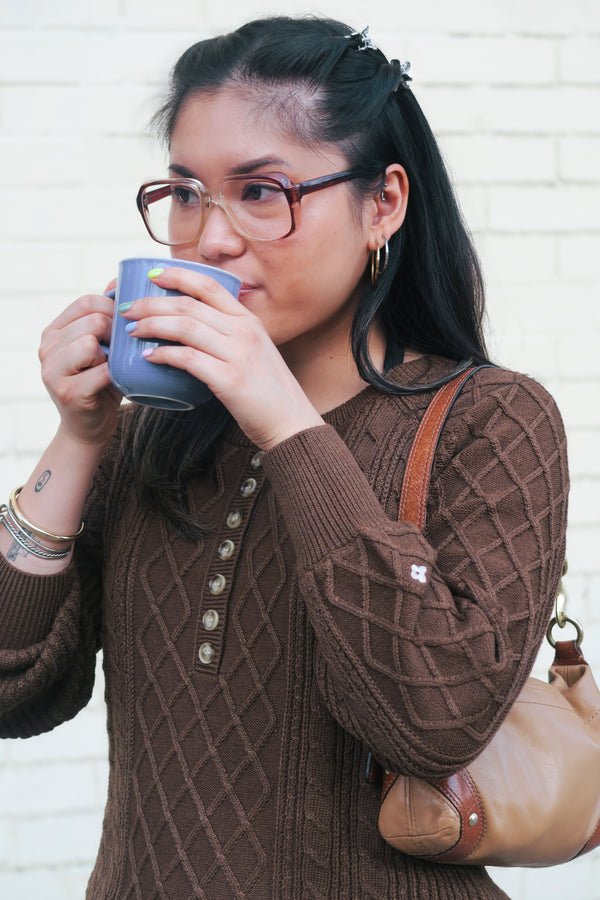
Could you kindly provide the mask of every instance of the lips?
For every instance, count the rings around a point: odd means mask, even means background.
[[[240,287],[239,296],[239,300],[242,301],[253,291],[256,289],[256,285],[249,284],[244,282]]]

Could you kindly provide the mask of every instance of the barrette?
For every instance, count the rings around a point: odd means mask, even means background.
[[[356,32],[345,36],[345,40],[354,41],[354,49],[361,51],[368,49],[377,49],[377,48],[368,35],[369,30],[369,26],[366,26],[362,32]]]
[[[395,59],[390,62],[398,71],[399,79],[395,90],[401,86],[408,89],[408,84],[412,79],[408,73],[411,67],[411,63],[407,61],[403,63]]]

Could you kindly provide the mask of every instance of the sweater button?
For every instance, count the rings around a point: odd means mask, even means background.
[[[210,579],[209,584],[209,590],[211,594],[216,595],[221,594],[224,589],[226,585],[226,578],[221,574],[217,574]]]
[[[205,630],[210,631],[214,630],[217,628],[219,621],[219,615],[216,610],[210,609],[205,612],[202,619],[202,624]]]
[[[255,489],[256,491],[257,483],[254,478],[249,478],[241,485],[240,490],[242,497],[247,497],[254,493]]]
[[[214,657],[215,653],[212,643],[206,642],[201,644],[198,651],[198,656],[201,663],[207,665],[211,663]]]
[[[234,511],[229,514],[226,521],[227,526],[231,529],[238,528],[242,521],[242,515],[240,511]]]
[[[264,455],[265,451],[258,451],[253,457],[250,464],[253,469],[259,469],[262,465],[262,459]]]
[[[221,543],[218,549],[218,555],[221,560],[225,560],[229,559],[232,555],[235,549],[235,543],[231,540],[227,539]]]

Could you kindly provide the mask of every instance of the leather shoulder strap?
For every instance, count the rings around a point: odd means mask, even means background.
[[[444,425],[453,403],[465,383],[481,366],[473,366],[439,389],[428,406],[416,432],[406,465],[401,494],[397,520],[413,522],[421,531],[426,520],[426,511],[430,480],[436,448]]]

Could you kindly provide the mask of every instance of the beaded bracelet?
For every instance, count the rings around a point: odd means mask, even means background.
[[[42,529],[27,519],[21,511],[17,503],[17,499],[22,491],[22,486],[14,489],[10,494],[8,502],[8,508],[13,517],[23,529],[40,537],[60,543],[71,543],[79,537],[83,533],[85,526],[83,520],[77,532],[71,535],[59,535]]]

